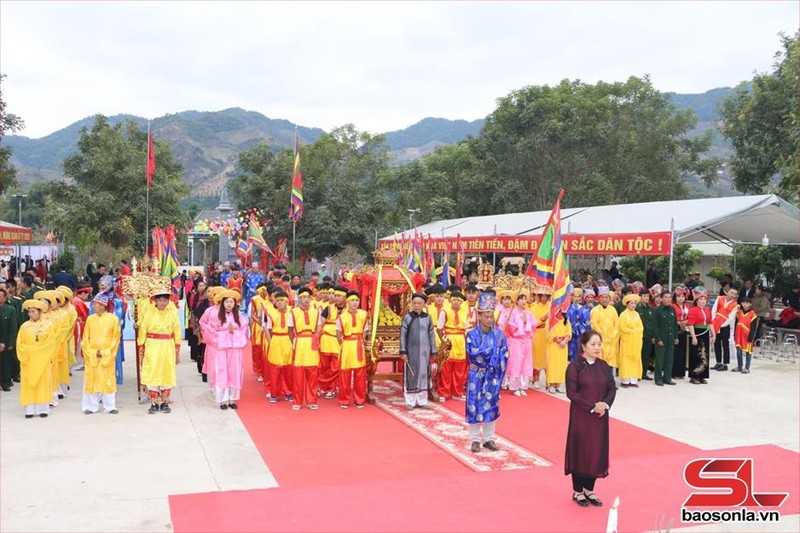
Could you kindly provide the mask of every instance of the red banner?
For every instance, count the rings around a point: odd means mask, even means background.
[[[7,244],[5,245],[20,243],[31,243],[34,234],[30,228],[13,227],[0,224],[0,243]]]
[[[653,232],[651,233],[575,235],[563,235],[565,253],[578,255],[582,254],[589,255],[670,255],[671,232]],[[465,252],[497,253],[523,255],[536,253],[541,236],[518,236],[461,237],[460,241]],[[444,253],[448,245],[451,249],[456,248],[458,240],[456,237],[430,239],[434,253]],[[395,242],[392,238],[379,241],[379,246],[383,248],[391,248]]]

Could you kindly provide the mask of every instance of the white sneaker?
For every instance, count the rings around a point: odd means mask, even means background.
[[[257,380],[259,383],[263,383],[263,377],[259,376],[258,375]]]
[[[533,388],[538,390],[539,389],[541,388],[541,385],[539,381],[534,381],[533,384]]]
[[[556,394],[557,391],[555,387],[551,386],[548,388],[548,392],[551,394]]]
[[[82,364],[74,366],[72,370],[75,371],[80,371],[85,369],[85,366]]]
[[[513,395],[519,397],[523,396],[522,391],[519,389],[514,391]]]
[[[446,402],[447,399],[445,397],[441,396],[439,398],[439,402],[443,403]]]
[[[520,389],[521,394],[522,396],[526,397],[528,396],[526,390],[522,389]]]

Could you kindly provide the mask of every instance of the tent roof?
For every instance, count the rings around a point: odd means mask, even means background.
[[[562,232],[581,235],[660,232],[669,231],[673,219],[677,242],[689,243],[694,242],[755,243],[760,244],[764,235],[768,236],[771,244],[789,244],[800,245],[800,209],[774,194],[641,203],[562,209]],[[537,235],[541,233],[550,215],[549,211],[504,214],[435,221],[418,227],[420,233],[437,237],[512,235]],[[414,232],[403,232],[408,236]]]

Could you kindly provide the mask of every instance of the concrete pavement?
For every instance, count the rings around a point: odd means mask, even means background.
[[[80,408],[83,372],[74,372],[71,394],[45,419],[25,420],[18,402],[18,388],[0,395],[0,531],[138,531],[159,532],[172,531],[167,496],[171,494],[275,487],[275,480],[234,411],[219,411],[184,347],[171,415],[147,415],[147,406],[136,403],[134,387],[133,347],[130,341],[125,343],[129,357],[125,363],[126,381],[117,394],[120,415],[84,415]],[[691,385],[685,380],[674,387],[655,387],[652,382],[643,382],[638,389],[620,389],[611,416],[703,449],[772,443],[796,452],[800,451],[800,366],[755,359],[751,375],[713,371],[708,386]],[[784,516],[778,530],[798,531],[800,522],[797,516]],[[686,531],[720,531],[720,525],[694,527]],[[726,531],[746,531],[746,525],[725,525]]]

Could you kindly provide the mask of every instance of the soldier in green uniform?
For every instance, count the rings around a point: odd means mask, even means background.
[[[13,383],[14,372],[16,355],[14,349],[18,329],[17,324],[17,311],[11,304],[7,303],[8,294],[6,289],[0,287],[0,386],[3,391],[10,391]]]
[[[16,311],[17,315],[17,332],[22,324],[28,319],[27,312],[23,309],[22,305],[25,300],[22,296],[19,295],[19,288],[15,279],[10,279],[7,281],[8,299],[8,303],[12,305]],[[20,363],[15,353],[13,359],[13,365],[12,378],[13,382],[20,383]]]
[[[653,380],[646,374],[651,364],[651,358],[653,354],[654,347],[655,327],[655,310],[650,304],[650,293],[645,290],[640,293],[640,301],[636,309],[640,316],[644,327],[642,349],[641,355],[642,359],[642,380]]]
[[[674,346],[678,344],[679,330],[675,310],[672,306],[672,294],[668,291],[663,291],[661,295],[662,299],[661,303],[655,310],[655,366],[654,379],[657,386],[677,384],[672,380],[672,370],[674,359]]]

